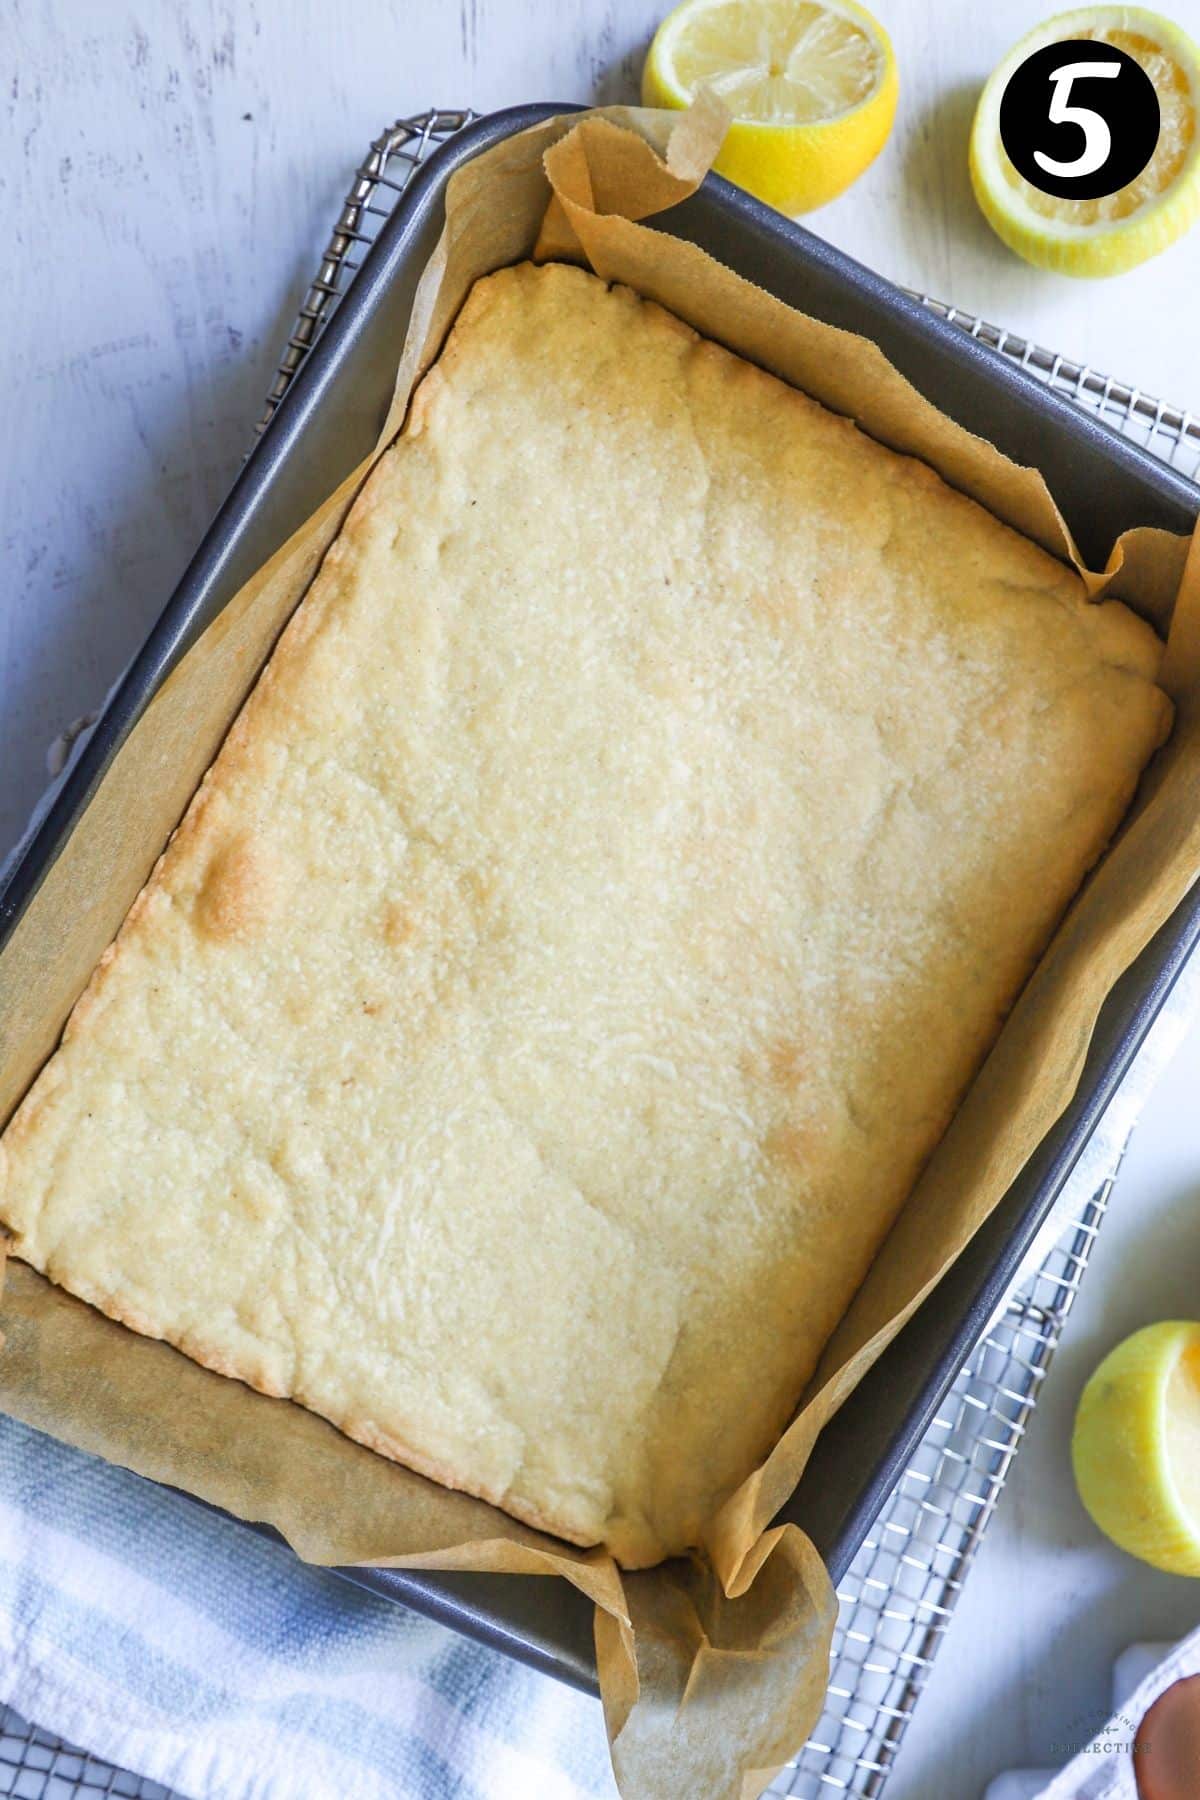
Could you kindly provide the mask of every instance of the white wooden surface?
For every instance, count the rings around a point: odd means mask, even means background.
[[[74,0],[6,0],[0,19],[0,217],[6,251],[4,329],[0,337],[0,680],[0,855],[17,832],[43,781],[43,747],[66,720],[91,706],[146,632],[238,465],[282,340],[351,169],[384,122],[434,103],[486,109],[530,99],[630,98],[661,0],[459,0],[238,0],[141,0],[136,8]],[[1075,1500],[1065,1454],[1071,1411],[1089,1367],[1125,1331],[1154,1317],[1195,1313],[1200,1249],[1200,1131],[1193,1131],[1200,1039],[1194,1032],[1141,1127],[1075,1320],[890,1788],[894,1800],[974,1800],[997,1768],[1052,1760],[1052,1744],[1085,1735],[1103,1715],[1111,1658],[1130,1640],[1180,1635],[1200,1614],[1200,1587],[1144,1570],[1100,1543]],[[903,97],[894,140],[861,184],[809,223],[871,265],[1169,397],[1200,407],[1196,295],[1200,285],[1200,231],[1165,257],[1114,283],[1082,286],[1025,269],[993,240],[970,200],[964,149],[975,94],[1002,51],[1049,7],[1046,0],[875,0],[899,53]],[[1200,37],[1200,0],[1163,0],[1175,17]]]

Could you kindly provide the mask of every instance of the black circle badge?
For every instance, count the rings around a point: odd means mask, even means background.
[[[1125,51],[1097,40],[1068,40],[1043,46],[1022,62],[1010,78],[1000,101],[999,124],[1003,148],[1020,174],[1040,191],[1061,198],[1096,200],[1116,192],[1140,175],[1154,153],[1160,130],[1160,106],[1152,81],[1138,62]]]

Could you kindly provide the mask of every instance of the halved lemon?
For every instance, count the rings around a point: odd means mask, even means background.
[[[721,173],[789,216],[810,210],[839,195],[874,160],[889,136],[895,115],[898,85],[894,53],[884,28],[856,0],[685,0],[659,26],[643,70],[643,101],[651,107],[684,108],[706,87],[718,97],[733,119],[714,167]]]
[[[1200,1322],[1169,1321],[1144,1328],[1123,1341],[1103,1360],[1083,1390],[1071,1444],[1078,1493],[1093,1520],[1117,1545],[1155,1567],[1178,1574],[1200,1576]]]
[[[991,75],[980,97],[970,140],[970,173],[976,197],[989,223],[1005,243],[1028,262],[1072,276],[1103,277],[1128,270],[1173,244],[1200,216],[1200,50],[1177,25],[1144,8],[1120,5],[1090,6],[1054,17],[1022,39]],[[1062,199],[1041,192],[1019,174],[1002,146],[999,127],[1000,98],[1017,67],[1041,46],[1077,38],[1109,44],[1128,53],[1143,67],[1155,88],[1160,108],[1160,135],[1151,160],[1136,178],[1113,194],[1093,200]]]

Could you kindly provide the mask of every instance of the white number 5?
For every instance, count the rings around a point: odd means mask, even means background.
[[[1049,78],[1055,87],[1047,113],[1051,123],[1071,123],[1079,125],[1085,134],[1085,145],[1079,156],[1071,161],[1053,159],[1040,151],[1034,151],[1034,160],[1045,172],[1056,178],[1082,178],[1100,170],[1108,158],[1112,143],[1109,125],[1101,115],[1090,109],[1068,104],[1073,80],[1086,77],[1115,78],[1122,72],[1120,62],[1096,61],[1077,61],[1063,65],[1052,72]]]

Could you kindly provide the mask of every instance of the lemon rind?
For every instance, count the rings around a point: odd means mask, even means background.
[[[1125,272],[1171,246],[1200,218],[1200,129],[1178,174],[1163,192],[1123,220],[1076,225],[1029,210],[1005,179],[1003,165],[1007,160],[999,135],[999,101],[1014,69],[1035,50],[1078,27],[1119,29],[1145,36],[1172,55],[1187,79],[1194,114],[1200,123],[1200,49],[1182,28],[1143,7],[1103,5],[1073,9],[1044,22],[1019,41],[994,70],[981,93],[970,135],[969,168],[976,199],[987,220],[1006,245],[1031,263],[1068,275],[1091,277]]]
[[[1200,1322],[1168,1321],[1135,1332],[1103,1360],[1085,1387],[1079,1404],[1071,1445],[1072,1462],[1081,1501],[1096,1525],[1120,1548],[1164,1572],[1200,1578],[1200,1521],[1190,1513],[1179,1492],[1169,1453],[1165,1412],[1169,1382],[1184,1352],[1200,1345]],[[1114,1422],[1110,1383],[1119,1382],[1122,1405]]]

